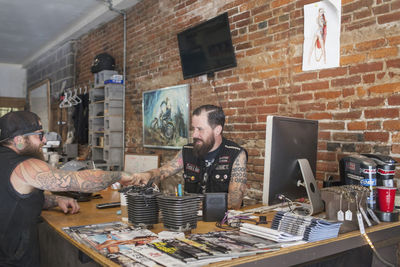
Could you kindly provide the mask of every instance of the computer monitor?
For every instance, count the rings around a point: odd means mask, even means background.
[[[287,198],[293,201],[302,197],[309,197],[311,208],[310,214],[314,214],[323,211],[324,207],[319,190],[315,182],[317,152],[318,136],[318,121],[313,120],[275,116],[267,116],[266,128],[265,151],[264,173],[263,196],[263,204],[270,205],[277,204],[283,200],[278,199],[278,195],[282,194]]]

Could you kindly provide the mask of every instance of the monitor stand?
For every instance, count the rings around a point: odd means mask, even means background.
[[[298,159],[298,161],[303,178],[304,182],[298,181],[298,185],[301,185],[305,187],[307,192],[308,198],[310,202],[310,215],[313,215],[324,211],[324,204],[321,198],[320,192],[317,185],[312,171],[309,163],[307,159]]]

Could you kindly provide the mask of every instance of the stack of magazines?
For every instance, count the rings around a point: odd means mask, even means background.
[[[295,214],[291,212],[287,212],[279,211],[275,216],[272,222],[271,228],[280,231],[294,235],[302,236],[304,241],[310,242],[333,238],[338,236],[340,227],[342,223],[340,222],[332,222],[314,217]]]
[[[193,234],[187,237],[176,237],[168,239],[159,239],[158,235],[146,229],[137,228],[118,222],[110,222],[112,223],[97,224],[63,228],[64,231],[75,240],[90,247],[119,265],[127,267],[138,266],[203,266],[211,263],[235,258],[278,250],[281,246],[277,242],[235,231],[217,232],[212,232],[204,234]]]

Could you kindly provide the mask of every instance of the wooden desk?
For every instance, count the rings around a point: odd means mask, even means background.
[[[343,234],[337,238],[304,244],[288,248],[282,248],[281,250],[257,255],[244,257],[228,261],[212,264],[209,266],[229,266],[238,265],[265,266],[288,266],[296,264],[305,263],[366,245],[367,244],[357,231]],[[88,247],[75,241],[62,231],[62,227],[102,223],[122,220],[121,216],[116,214],[119,208],[100,209],[96,209],[95,205],[101,203],[119,201],[119,192],[111,190],[104,190],[99,193],[104,197],[101,199],[95,199],[88,202],[80,202],[81,209],[80,213],[73,215],[65,215],[59,210],[43,211],[42,216],[45,221],[59,234],[83,252],[101,265],[106,266],[118,266],[107,258]],[[367,228],[367,232],[375,247],[380,248],[397,246],[400,241],[400,222],[394,223],[382,223],[379,225]],[[215,227],[215,223],[209,223],[200,221],[197,228],[192,231],[192,233],[203,233],[219,230]],[[163,230],[162,224],[156,224],[152,230],[157,233]],[[395,257],[391,259],[384,257],[390,261],[395,262]],[[271,215],[267,218],[270,223],[272,219]]]

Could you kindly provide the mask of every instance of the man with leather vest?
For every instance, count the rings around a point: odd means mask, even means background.
[[[9,112],[0,118],[0,212],[0,266],[26,266],[33,267],[40,266],[39,257],[39,250],[37,226],[41,210],[59,206],[64,213],[75,213],[79,211],[79,206],[74,199],[44,193],[43,190],[54,191],[68,191],[95,192],[101,190],[118,181],[127,185],[133,180],[127,173],[117,172],[108,172],[100,170],[67,171],[57,169],[47,164],[43,159],[42,146],[46,142],[39,117],[34,113],[26,111]]]
[[[247,151],[232,141],[226,139],[222,136],[225,120],[225,116],[222,108],[212,105],[204,105],[197,108],[193,111],[192,118],[193,143],[184,146],[180,152],[169,162],[164,165],[160,168],[151,170],[143,173],[133,174],[135,184],[140,184],[147,183],[151,178],[162,179],[175,174],[182,170],[185,171],[183,175],[185,182],[185,192],[192,193],[219,192],[228,192],[228,208],[238,209],[241,205],[246,188],[247,177],[246,171],[247,155]]]

